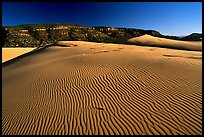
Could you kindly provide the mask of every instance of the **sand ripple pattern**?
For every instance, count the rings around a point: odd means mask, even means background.
[[[3,76],[2,81],[3,87],[2,100],[3,98],[2,113],[2,133],[5,135],[98,135],[179,135],[202,135],[202,85],[201,68],[197,65],[202,64],[200,59],[196,60],[185,59],[191,61],[191,65],[181,61],[176,61],[169,59],[161,54],[160,58],[154,59],[144,53],[134,51],[134,55],[130,49],[125,49],[117,50],[118,48],[102,50],[96,48],[92,49],[83,49],[84,48],[79,46],[76,48],[63,48],[55,47],[57,52],[51,52],[47,48],[43,53],[34,55],[3,68]],[[79,51],[80,47],[84,50]]]

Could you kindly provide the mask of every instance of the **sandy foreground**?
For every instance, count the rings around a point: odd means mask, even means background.
[[[153,47],[144,47],[120,44],[108,44],[88,42],[71,41],[67,42],[60,42],[68,47],[53,46],[46,48],[2,67],[2,133],[5,135],[22,135],[27,134],[36,135],[40,134],[45,135],[49,134],[54,135],[68,134],[72,135],[95,134],[120,135],[118,134],[132,135],[153,134],[157,135],[162,134],[174,135],[178,134],[201,135],[202,131],[202,52],[198,51],[191,51],[177,50]]]
[[[31,51],[35,49],[36,48],[2,48],[2,63],[14,58],[21,55]]]

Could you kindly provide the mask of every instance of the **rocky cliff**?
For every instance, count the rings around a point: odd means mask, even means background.
[[[173,39],[177,39],[177,37],[165,36],[154,30],[145,30],[139,29],[123,28],[101,27],[102,26],[90,27],[78,25],[62,24],[27,24],[25,25],[2,27],[1,33],[1,38],[3,42],[3,47],[32,47],[41,46],[54,43],[58,41],[80,41],[101,42],[114,42],[118,40],[119,39],[124,39],[136,37],[146,34],[147,34],[158,37],[164,37]]]

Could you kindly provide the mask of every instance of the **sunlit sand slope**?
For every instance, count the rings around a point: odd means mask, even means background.
[[[129,39],[126,41],[129,43],[138,45],[147,46],[161,47],[168,48],[179,49],[184,50],[201,51],[202,51],[202,41],[188,41],[174,40],[163,38],[156,37],[149,35],[145,34],[147,35],[142,35],[142,36]]]
[[[115,44],[109,44],[69,41],[71,42],[60,42],[67,45],[67,47],[54,46],[46,48],[41,51],[19,59],[12,63],[8,64],[3,64],[2,71],[2,133],[5,135],[20,135],[24,134],[41,135],[53,134],[54,135],[69,134],[71,135],[82,134],[130,135],[154,134],[156,135],[175,134],[202,135],[202,68],[202,52],[185,51],[150,47],[142,47],[129,45]]]
[[[9,60],[21,55],[31,51],[35,49],[36,48],[2,48],[2,63]]]

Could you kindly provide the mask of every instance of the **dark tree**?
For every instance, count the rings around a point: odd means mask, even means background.
[[[4,47],[7,36],[9,33],[9,31],[4,29],[5,28],[1,28],[1,35],[2,47]]]

